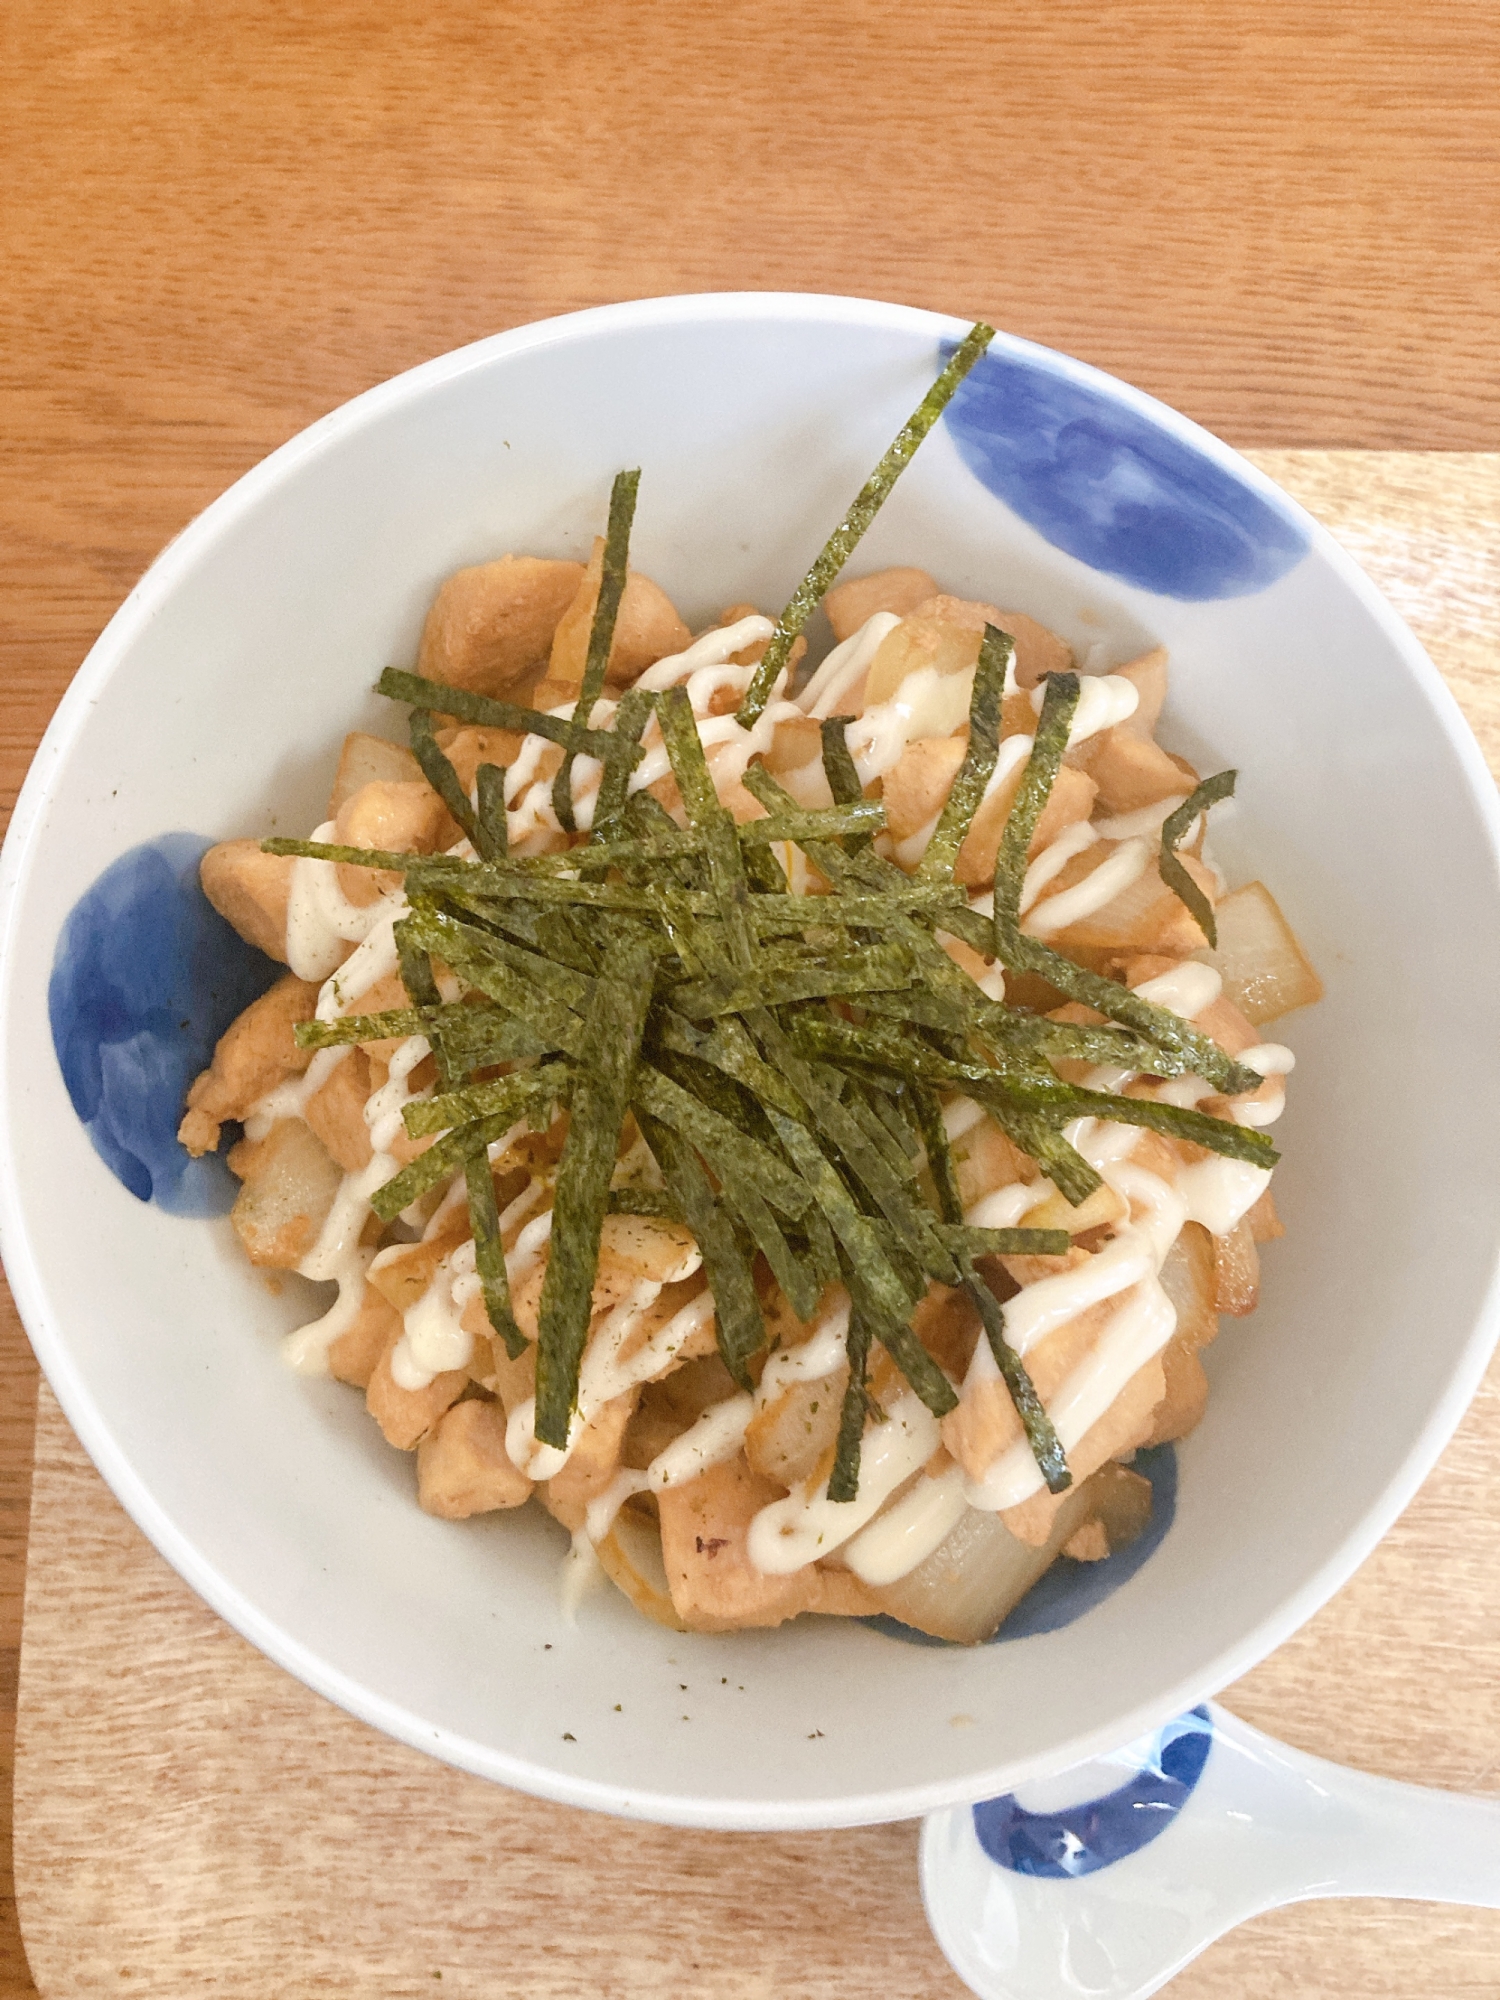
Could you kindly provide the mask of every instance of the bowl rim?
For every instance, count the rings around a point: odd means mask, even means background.
[[[816,1830],[908,1818],[990,1796],[1120,1747],[1224,1688],[1284,1642],[1347,1581],[1410,1502],[1459,1423],[1482,1378],[1500,1331],[1500,1230],[1486,1292],[1459,1359],[1420,1434],[1383,1484],[1380,1497],[1299,1589],[1198,1672],[1180,1677],[1110,1726],[1081,1731],[1058,1748],[956,1780],[792,1801],[684,1799],[565,1773],[435,1726],[326,1663],[272,1620],[199,1552],[141,1481],[75,1366],[20,1211],[8,1075],[0,1072],[0,1186],[0,1250],[21,1320],[52,1391],[85,1451],[133,1522],[197,1595],[261,1652],[318,1693],[395,1739],[474,1774],[553,1801],[668,1825],[720,1830]],[[924,308],[815,292],[735,291],[654,296],[552,316],[479,339],[392,376],[315,420],[243,474],[187,524],[153,560],[89,648],[42,737],[21,789],[0,855],[0,1045],[9,1046],[17,972],[12,946],[18,910],[29,882],[53,785],[101,690],[177,585],[213,545],[300,468],[367,424],[479,369],[536,351],[617,333],[712,323],[835,323],[941,337],[961,337],[969,322]],[[1465,779],[1496,875],[1500,877],[1500,798],[1482,753],[1452,693],[1403,619],[1327,529],[1240,453],[1180,412],[1088,363],[1001,331],[994,345],[1121,403],[1217,463],[1291,520],[1378,626],[1421,691]]]

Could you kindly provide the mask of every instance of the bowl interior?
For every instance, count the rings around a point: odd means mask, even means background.
[[[616,307],[500,337],[402,378],[317,424],[212,507],[153,568],[98,644],[40,753],[7,848],[3,1020],[4,1225],[7,1266],[42,1361],[83,1441],[135,1518],[182,1573],[255,1642],[322,1692],[412,1743],[499,1780],[576,1803],[708,1826],[827,1825],[896,1816],[994,1791],[1127,1738],[1239,1673],[1327,1597],[1406,1501],[1458,1416],[1488,1353],[1500,1183],[1500,1046],[1488,1020],[1500,966],[1490,780],[1432,669],[1351,563],[1234,455],[1135,393],[1018,342],[996,352],[1062,399],[1063,450],[1092,398],[1181,457],[1209,509],[1219,480],[1275,524],[1276,559],[1181,593],[1182,564],[1141,577],[1109,570],[1108,538],[1067,539],[1054,504],[1026,508],[1024,462],[1008,486],[960,425],[940,425],[916,457],[855,563],[920,563],[948,589],[1033,613],[1102,665],[1162,641],[1174,659],[1166,741],[1209,768],[1240,767],[1240,794],[1216,839],[1231,878],[1270,882],[1328,984],[1325,1004],[1275,1030],[1299,1055],[1277,1189],[1289,1236],[1266,1254],[1262,1305],[1213,1349],[1207,1419],[1180,1449],[1176,1522],[1131,1580],[1065,1629],[970,1651],[912,1646],[860,1625],[819,1621],[729,1638],[669,1635],[604,1589],[568,1624],[557,1605],[562,1533],[532,1510],[451,1525],[417,1511],[410,1463],[386,1450],[352,1392],[287,1373],[275,1336],[308,1315],[312,1290],[295,1278],[277,1295],[242,1262],[226,1220],[190,1220],[134,1198],[98,1158],[72,1111],[47,1032],[47,978],[63,916],[119,854],[174,829],[214,838],[315,825],[345,729],[400,730],[368,690],[382,665],[409,663],[434,585],[453,567],[508,551],[586,555],[619,466],[643,466],[634,556],[699,627],[736,599],[778,607],[933,374],[953,321],[852,301],[744,297]],[[1073,481],[1073,517],[1120,505],[1118,457]]]

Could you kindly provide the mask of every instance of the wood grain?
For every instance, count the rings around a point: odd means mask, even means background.
[[[398,369],[479,335],[570,306],[690,288],[840,289],[975,312],[1123,373],[1241,444],[1484,449],[1499,447],[1500,49],[1489,0],[1416,11],[1404,0],[1309,8],[1303,0],[1015,0],[936,0],[917,14],[871,0],[610,0],[446,0],[440,9],[379,8],[367,0],[244,0],[168,8],[133,0],[8,0],[0,16],[0,689],[0,818],[6,818],[42,729],[87,646],[153,554],[229,481],[312,418]],[[0,1764],[9,1769],[36,1371],[8,1301],[0,1302]],[[8,1894],[0,1893],[0,2000],[31,1992]],[[1484,619],[1449,654],[1482,695]],[[1411,541],[1389,554],[1419,596],[1426,553]],[[1468,541],[1480,599],[1493,553]],[[1414,458],[1409,475],[1428,500],[1431,474]],[[0,1892],[10,1879],[0,1825]]]
[[[649,1996],[957,1996],[963,1990],[937,1953],[921,1916],[911,1824],[814,1837],[702,1835],[624,1825],[531,1801],[439,1766],[353,1722],[268,1664],[187,1591],[114,1504],[43,1390],[21,1684],[17,1822],[21,1917],[42,1991],[57,2000],[144,1990],[175,2000],[211,1990],[265,2000],[292,1990],[396,1997],[430,1989],[551,2000],[582,1992],[632,2000]],[[1500,1359],[1437,1470],[1375,1555],[1318,1618],[1227,1694],[1237,1712],[1305,1748],[1395,1776],[1469,1790],[1500,1790],[1500,1586],[1490,1554],[1500,1503]],[[1500,763],[1500,456],[1261,452],[1256,458],[1360,554],[1409,618],[1464,703],[1493,762]],[[1321,1904],[1271,1914],[1221,1942],[1174,1985],[1184,1999],[1493,1995],[1500,1914],[1395,1904]]]

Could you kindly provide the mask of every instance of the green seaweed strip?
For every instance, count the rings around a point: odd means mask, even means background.
[[[856,718],[847,714],[820,720],[821,758],[826,778],[836,805],[853,805],[864,801],[863,789],[855,763],[847,745],[846,730]]]
[[[592,997],[594,981],[579,971],[477,926],[463,922],[426,900],[417,900],[399,928],[409,931],[414,940],[444,960],[455,972],[508,1010],[533,1021],[542,1031],[559,1035],[559,1046],[570,1046],[563,1037],[577,1032],[579,1021],[567,1022],[556,1008],[582,1015]]]
[[[805,1213],[812,1197],[809,1190],[764,1146],[746,1134],[646,1060],[637,1065],[633,1086],[633,1106],[680,1134],[699,1151],[722,1185],[734,1184],[751,1187],[776,1210],[795,1222]]]
[[[1072,1477],[1061,1442],[1019,1354],[1006,1340],[1003,1308],[991,1288],[970,1262],[965,1269],[966,1289],[979,1311],[992,1353],[1012,1399],[1034,1457],[1050,1493],[1057,1494],[1072,1486]]]
[[[853,891],[830,896],[767,895],[754,898],[750,914],[757,928],[770,935],[780,931],[831,928],[880,930],[892,914],[924,913],[941,926],[949,913],[968,908],[963,890],[953,884],[920,884],[903,876],[898,886],[871,892]]]
[[[971,1084],[968,1091],[1023,1153],[1034,1159],[1072,1207],[1078,1207],[1103,1184],[1102,1177],[1042,1114],[1018,1105],[1000,1090],[985,1090]]]
[[[505,1079],[509,1092],[500,1108],[480,1120],[459,1127],[433,1145],[371,1197],[371,1208],[383,1222],[390,1222],[424,1192],[456,1171],[470,1154],[500,1139],[521,1116],[536,1113],[542,1106],[567,1099],[573,1075],[568,1065],[556,1061]]]
[[[550,1249],[538,1313],[535,1434],[540,1442],[564,1449],[577,1394],[579,1369],[588,1334],[601,1231],[652,988],[653,940],[647,935],[626,935],[606,963],[596,985],[584,1025],[585,1058],[573,1085],[569,1128],[558,1169]]]
[[[700,1029],[675,1012],[663,1008],[653,1028],[661,1046],[722,1070],[750,1091],[757,1100],[777,1105],[786,1115],[803,1120],[806,1108],[786,1080],[761,1057],[746,1034],[731,1032],[733,1023],[722,1023],[710,1032]]]
[[[664,830],[638,839],[592,840],[587,850],[574,848],[561,852],[520,858],[507,863],[500,874],[469,865],[464,881],[471,875],[476,891],[495,884],[497,893],[516,893],[506,885],[597,867],[634,865],[701,854],[704,842],[696,832],[675,828],[668,815]],[[787,841],[800,844],[807,838],[834,838],[881,830],[886,822],[880,801],[863,801],[856,806],[836,809],[799,809],[736,826],[736,836],[742,848],[752,850]],[[423,862],[447,857],[407,856],[407,860],[420,871]],[[350,850],[371,866],[369,850]],[[320,847],[319,858],[342,858],[325,854]],[[779,883],[779,893],[785,893],[784,876]]]
[[[805,1321],[814,1316],[822,1288],[816,1273],[801,1261],[770,1207],[747,1183],[732,1183],[721,1191],[721,1200],[737,1214],[755,1249],[763,1255],[797,1316]]]
[[[993,1229],[960,1224],[942,1226],[941,1234],[961,1260],[987,1255],[1041,1255],[1066,1256],[1071,1247],[1072,1239],[1067,1231],[1025,1227]]]
[[[426,1016],[415,1009],[402,1009],[366,1016],[342,1016],[330,1021],[308,1020],[295,1024],[294,1037],[298,1047],[315,1049],[428,1034],[430,1024]]]
[[[918,1149],[913,1145],[911,1132],[874,1078],[856,1078],[837,1072],[829,1072],[824,1080],[835,1080],[843,1086],[843,1100],[846,1111],[858,1121],[873,1145],[879,1148],[891,1169],[902,1181],[915,1184],[918,1178],[916,1161]]]
[[[558,1045],[513,1015],[503,1015],[497,1008],[460,1006],[444,1010],[438,1024],[449,1060],[457,1073],[464,1074],[480,1068],[555,1053]]]
[[[623,754],[617,754],[605,763],[596,798],[590,843],[596,847],[611,837],[613,829],[624,813],[629,797],[628,785],[635,759],[628,761]],[[622,747],[633,747],[639,755],[640,740],[655,704],[655,696],[648,691],[633,687],[625,693],[616,712],[610,734]]]
[[[636,1187],[610,1188],[607,1204],[607,1213],[651,1217],[674,1221],[683,1221],[682,1212],[669,1191]]]
[[[742,841],[744,867],[752,888],[761,895],[767,894],[786,895],[789,885],[789,880],[786,870],[774,852],[771,842],[763,844]],[[752,924],[756,920],[752,912]]]
[[[865,1101],[883,1125],[905,1161],[907,1173],[914,1175],[924,1150],[921,1134],[913,1118],[909,1116],[911,1087],[907,1082],[875,1077],[861,1079]]]
[[[689,818],[703,840],[712,891],[717,899],[730,963],[745,972],[754,965],[754,941],[748,913],[750,894],[741,859],[735,821],[718,799],[686,690],[676,686],[662,696],[657,707],[659,725]]]
[[[1238,772],[1232,769],[1220,772],[1203,781],[1180,807],[1167,817],[1161,829],[1159,872],[1163,882],[1178,897],[1198,924],[1212,950],[1217,948],[1216,923],[1212,905],[1177,856],[1176,849],[1196,818],[1215,804],[1233,795]]]
[[[770,1106],[766,1113],[786,1152],[852,1262],[859,1267],[861,1279],[881,1319],[904,1319],[912,1303],[885,1253],[875,1226],[859,1209],[844,1182],[806,1127]]]
[[[971,698],[968,744],[964,761],[955,777],[936,827],[916,872],[920,880],[949,879],[997,761],[1001,709],[1006,673],[1016,650],[1011,636],[986,623],[981,644]]]
[[[1269,1168],[1280,1155],[1263,1132],[1187,1108],[1092,1090],[1066,1083],[1047,1070],[998,1072],[981,1064],[944,1057],[909,1038],[892,1036],[888,1030],[851,1028],[829,1017],[810,1019],[801,1031],[804,1040],[823,1054],[839,1053],[849,1060],[876,1063],[900,1075],[903,1064],[915,1075],[977,1091],[1001,1093],[1017,1104],[1061,1121],[1086,1116],[1143,1126],[1243,1161]]]
[[[848,748],[846,731],[853,718],[846,715],[823,719],[820,724],[821,758],[825,775],[835,802],[841,805],[855,805],[863,800],[863,790],[853,758]],[[851,852],[870,845],[870,836],[860,836],[847,841],[846,848]]]
[[[884,830],[886,823],[885,809],[881,801],[860,799],[831,808],[793,809],[762,820],[752,820],[737,826],[736,833],[741,845],[752,846],[787,841],[800,845],[810,839],[851,838],[866,845],[873,834]]]
[[[479,846],[478,827],[474,809],[450,760],[435,739],[431,712],[422,708],[413,708],[409,720],[411,749],[429,785],[438,793],[447,809],[476,850]]]
[[[993,939],[1006,969],[1035,973],[1067,996],[1148,1037],[1163,1048],[1184,1055],[1187,1067],[1228,1096],[1256,1090],[1264,1079],[1231,1059],[1212,1039],[1175,1014],[1144,999],[1116,981],[1084,969],[1040,941],[1025,936],[1015,924],[996,920]]]
[[[1265,1132],[1189,1108],[1102,1092],[1093,1092],[1059,1084],[1056,1097],[1040,1085],[1017,1085],[1018,1094],[1029,1092],[1035,1105],[1053,1104],[1066,1118],[1087,1115],[1114,1122],[1137,1125],[1200,1146],[1223,1157],[1231,1158],[1268,1170],[1281,1156]]]
[[[864,1315],[851,1309],[846,1346],[849,1374],[842,1405],[834,1461],[827,1485],[827,1496],[831,1501],[845,1503],[857,1499],[863,1431],[873,1402],[867,1385],[868,1358],[871,1341],[870,1323]]]
[[[742,728],[750,729],[763,713],[776,679],[786,665],[793,644],[814,609],[834,581],[895,484],[896,480],[941,414],[957,388],[994,337],[994,328],[977,321],[882,457],[788,603],[744,697],[736,718]]]
[[[958,1397],[947,1377],[922,1344],[909,1324],[909,1313],[896,1320],[877,1318],[873,1330],[897,1367],[928,1409],[940,1418],[957,1406]],[[860,1280],[849,1270],[846,1275],[852,1293]]]
[[[949,1381],[909,1328],[909,1314],[915,1301],[882,1246],[879,1229],[859,1209],[839,1176],[806,1129],[773,1110],[767,1113],[793,1162],[813,1189],[814,1197],[843,1248],[842,1264],[846,1282],[857,1307],[870,1315],[875,1333],[923,1403],[939,1418],[956,1406],[957,1398]]]
[[[416,947],[407,938],[398,940],[398,961],[402,981],[415,1007],[436,1010],[441,1004],[441,997],[428,953]]]
[[[747,1361],[765,1342],[764,1318],[748,1260],[743,1256],[726,1212],[715,1199],[702,1167],[693,1151],[676,1133],[647,1116],[642,1122],[643,1133],[660,1166],[667,1184],[698,1244],[715,1305],[716,1335],[722,1359],[739,1388],[752,1387]]]
[[[470,865],[458,857],[403,851],[378,850],[331,843],[282,837],[271,837],[260,842],[261,851],[269,854],[324,860],[343,865],[359,866],[409,875],[430,875],[443,878],[460,879]]]
[[[505,800],[506,768],[484,761],[478,767],[476,775],[476,824],[473,839],[477,851],[484,862],[503,862],[508,856],[508,820]]]
[[[453,1066],[439,1022],[441,997],[429,955],[403,939],[398,939],[398,961],[402,981],[412,1002],[430,1016],[427,1027],[423,1030],[435,1059],[440,1078],[446,1084],[452,1080]]]
[[[504,1344],[511,1359],[518,1359],[529,1344],[518,1325],[513,1314],[493,1181],[486,1152],[479,1152],[466,1158],[465,1170],[469,1212],[475,1247],[476,1268],[481,1280],[483,1299],[491,1327]]]
[[[613,480],[600,578],[580,692],[574,707],[574,720],[585,728],[603,691],[619,608],[626,584],[629,541],[640,478],[640,469],[619,472]],[[572,794],[573,754],[566,755],[552,785],[552,806],[561,828],[570,834],[576,831]]]
[[[566,718],[552,716],[538,710],[476,694],[395,668],[384,669],[375,688],[376,693],[483,727],[541,736],[577,754],[588,754],[607,762],[618,755],[633,764],[640,759],[639,747],[616,741],[612,731],[583,728]]]
[[[973,1032],[976,1025],[975,1008],[964,1004],[953,994],[914,986],[903,991],[878,992],[867,995],[861,1003],[867,1013],[885,1019],[904,1021],[962,1038]]]
[[[757,1006],[775,1007],[823,997],[844,996],[891,990],[908,984],[913,972],[910,956],[898,947],[874,947],[858,956],[799,966],[771,967],[748,974],[731,973],[688,983],[672,992],[672,1007],[692,1020],[730,1013],[742,1013]]]
[[[964,1211],[951,1146],[943,1120],[940,1101],[935,1091],[924,1084],[913,1084],[912,1095],[918,1114],[923,1142],[943,1222],[948,1227],[962,1227]]]
[[[770,1015],[761,1011],[751,1015],[748,1025],[771,1063],[803,1101],[821,1134],[833,1143],[897,1233],[904,1248],[922,1270],[950,1284],[957,1279],[951,1257],[934,1233],[932,1219],[907,1179],[908,1162],[893,1168],[851,1108],[843,1104],[810,1064],[797,1055],[791,1042]],[[837,1234],[839,1226],[835,1213],[822,1203]],[[806,1169],[795,1153],[789,1154],[806,1176]],[[780,1122],[777,1135],[787,1144]],[[846,1239],[846,1246],[853,1252],[854,1244]]]
[[[1003,913],[1006,920],[1017,924],[1029,848],[1062,762],[1080,693],[1079,677],[1074,673],[1049,674],[1031,752],[1021,778],[997,851],[994,879],[994,910],[997,929]]]
[[[822,1210],[812,1203],[799,1223],[806,1237],[808,1259],[820,1285],[824,1287],[842,1280],[837,1241]]]
[[[510,1102],[512,1087],[520,1077],[531,1073],[523,1071],[490,1082],[464,1085],[431,1098],[419,1098],[409,1101],[402,1109],[403,1124],[409,1138],[417,1138],[457,1130],[466,1125],[491,1116]]]

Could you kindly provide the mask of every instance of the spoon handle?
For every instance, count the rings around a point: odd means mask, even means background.
[[[1384,1896],[1500,1907],[1500,1799],[1468,1797],[1382,1779],[1319,1759],[1268,1738],[1223,1709],[1206,1704],[1117,1752],[1014,1794],[928,1816],[921,1853],[923,1892],[932,1929],[952,1966],[982,2000],[1145,2000],[1224,1931],[1278,1905],[1314,1898]]]
[[[1387,1779],[1322,1760],[1278,1743],[1216,1707],[1213,1713],[1216,1748],[1221,1758],[1234,1760],[1257,1824],[1275,1845],[1281,1888],[1285,1896],[1381,1896],[1500,1907],[1500,1799],[1453,1793]]]

